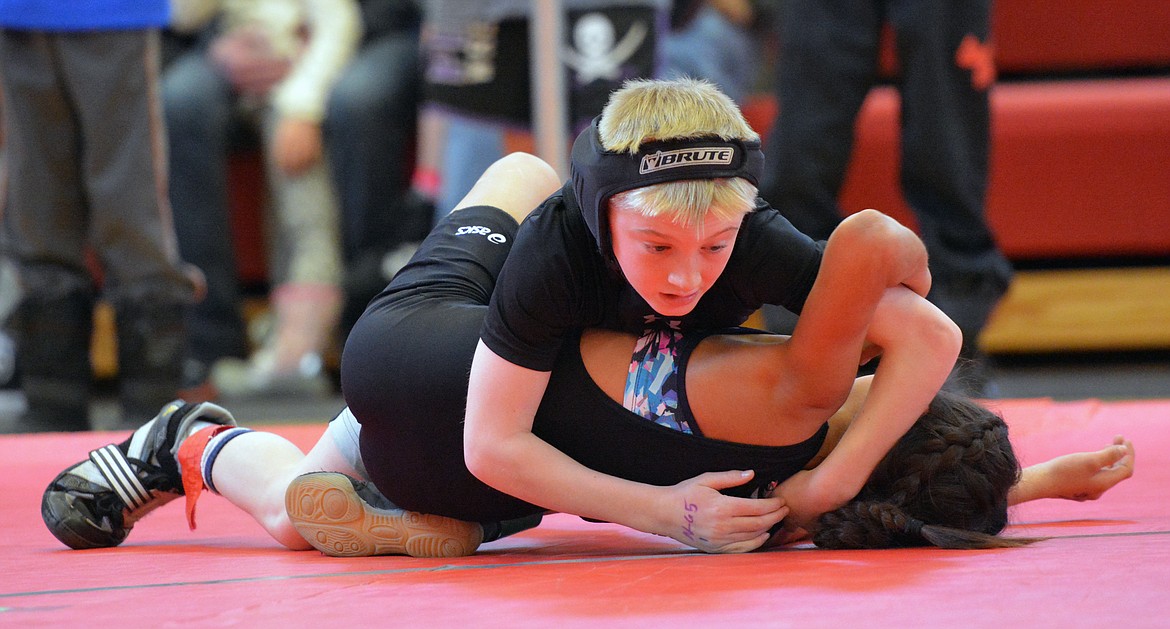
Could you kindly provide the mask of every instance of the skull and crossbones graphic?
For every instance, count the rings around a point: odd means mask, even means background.
[[[621,77],[621,66],[634,54],[645,38],[648,32],[647,26],[642,22],[634,22],[621,40],[616,42],[616,30],[612,21],[601,13],[589,13],[580,17],[573,25],[573,47],[565,47],[562,53],[562,60],[577,73],[578,84],[587,84],[597,79],[615,80]]]

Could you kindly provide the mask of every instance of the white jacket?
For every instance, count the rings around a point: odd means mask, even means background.
[[[272,106],[279,115],[320,122],[324,115],[325,105],[331,88],[344,67],[352,58],[362,35],[361,15],[356,0],[172,0],[172,28],[184,32],[196,31],[218,15],[222,18],[222,32],[247,25],[260,28],[267,34],[274,50],[292,61],[290,73],[274,88],[270,97]]]

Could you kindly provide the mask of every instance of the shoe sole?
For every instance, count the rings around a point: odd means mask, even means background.
[[[327,555],[341,557],[356,557],[382,555],[407,555],[420,558],[446,558],[466,556],[474,553],[482,541],[482,528],[480,524],[403,510],[386,511],[370,506],[357,493],[348,477],[343,474],[323,472],[303,475],[293,480],[286,493],[285,503],[287,512],[298,533],[316,549]]]

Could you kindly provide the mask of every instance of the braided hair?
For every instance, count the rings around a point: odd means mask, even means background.
[[[840,549],[908,547],[928,545],[960,549],[1012,547],[1024,545],[1036,540],[1003,538],[995,536],[1007,525],[1008,491],[1018,480],[1021,469],[1008,438],[1008,428],[1002,418],[967,398],[943,391],[936,396],[929,408],[884,457],[854,501],[821,516],[813,528],[813,541],[818,547]]]

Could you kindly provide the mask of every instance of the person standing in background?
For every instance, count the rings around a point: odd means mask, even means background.
[[[11,431],[88,430],[92,372],[89,353],[94,304],[99,293],[114,306],[117,325],[119,395],[126,427],[140,425],[177,393],[185,341],[184,310],[196,294],[198,279],[185,270],[179,258],[166,191],[165,135],[158,92],[159,30],[169,22],[168,0],[0,0],[0,67],[9,179],[3,220],[11,255],[17,266],[23,296],[14,315],[18,367],[28,410]]]
[[[977,349],[978,335],[1011,282],[1012,266],[999,249],[984,215],[989,166],[990,124],[989,92],[996,76],[990,33],[991,0],[960,0],[952,2],[817,0],[785,0],[777,9],[780,52],[775,87],[780,109],[765,149],[768,167],[759,193],[799,229],[817,239],[826,239],[843,217],[838,201],[853,145],[854,126],[860,107],[878,75],[879,41],[884,23],[892,24],[900,69],[897,84],[901,97],[901,186],[928,250],[934,283],[928,298],[960,326],[964,338],[961,359],[950,385],[972,396],[993,395],[987,358]]]
[[[21,289],[17,280],[15,266],[9,257],[5,231],[0,228],[0,392],[18,388],[15,357],[15,343],[9,329],[10,319],[20,298]],[[7,171],[3,143],[3,125],[0,125],[0,221],[3,221],[3,210],[7,180]]]
[[[177,233],[184,257],[207,272],[209,297],[193,311],[191,348],[194,362],[204,362],[189,385],[208,376],[218,393],[228,398],[327,393],[330,385],[324,374],[322,354],[332,340],[342,308],[342,259],[338,201],[326,156],[322,123],[330,90],[351,59],[361,37],[361,15],[354,0],[185,0],[183,18],[174,25],[179,32],[210,26],[202,35],[205,41],[176,59],[165,72],[162,89],[170,147],[171,200],[175,209]],[[271,304],[274,314],[273,331],[248,359],[226,357],[222,348],[232,342],[243,345],[238,283],[231,241],[223,230],[228,223],[227,161],[234,133],[243,125],[259,131],[271,204]]]

